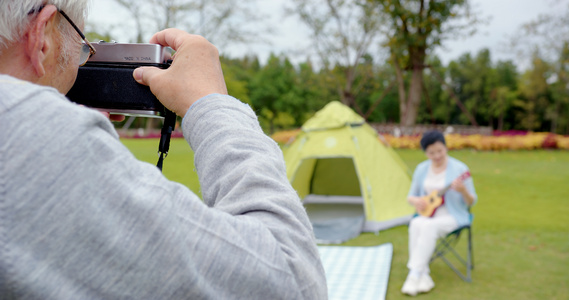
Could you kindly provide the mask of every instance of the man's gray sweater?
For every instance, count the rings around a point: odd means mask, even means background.
[[[183,120],[182,127],[185,138],[195,152],[195,164],[202,190],[203,202],[183,185],[167,180],[155,166],[137,160],[121,143],[111,123],[100,113],[71,103],[54,89],[32,84],[0,74],[0,298],[47,299],[326,299],[326,282],[309,221],[296,193],[288,182],[282,154],[275,142],[262,133],[253,110],[230,96],[211,95],[194,104]]]

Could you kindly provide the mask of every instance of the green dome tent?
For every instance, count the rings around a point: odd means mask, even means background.
[[[378,133],[347,106],[336,101],[328,104],[304,124],[301,132],[291,144],[284,151],[288,178],[302,200],[314,228],[316,238],[322,243],[339,243],[359,235],[362,231],[375,232],[395,226],[407,224],[415,210],[405,201],[410,187],[410,178],[407,167],[392,149],[383,145],[378,139]]]

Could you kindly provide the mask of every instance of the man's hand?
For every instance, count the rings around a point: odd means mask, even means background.
[[[163,105],[178,115],[183,117],[192,104],[199,99],[210,94],[228,94],[222,71],[217,48],[201,36],[193,35],[177,29],[167,29],[157,33],[151,38],[150,42],[173,48],[176,52],[171,66],[167,69],[161,69],[153,67],[145,67],[137,68],[133,73],[135,80],[140,83],[149,86],[151,90]]]
[[[112,115],[108,112],[101,112],[103,115],[107,117],[110,121],[117,122],[121,122],[125,120],[125,116],[123,115]]]

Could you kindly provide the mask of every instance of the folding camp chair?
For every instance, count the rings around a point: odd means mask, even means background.
[[[472,236],[471,225],[467,225],[459,228],[440,239],[437,244],[435,251],[430,261],[431,262],[439,257],[462,279],[467,282],[472,282],[471,272],[474,267],[472,245]],[[461,257],[461,256],[455,248],[463,231],[467,231],[468,236],[467,245],[467,251],[466,258]],[[450,260],[444,255],[451,252],[462,265],[460,268],[466,268],[466,272],[462,272],[450,262]]]

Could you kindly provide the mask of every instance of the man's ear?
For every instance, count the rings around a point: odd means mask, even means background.
[[[52,48],[55,39],[53,35],[57,33],[57,8],[53,5],[47,5],[40,11],[35,19],[31,22],[25,35],[25,49],[27,57],[29,57],[31,64],[37,76],[42,78],[45,74],[44,62]]]

